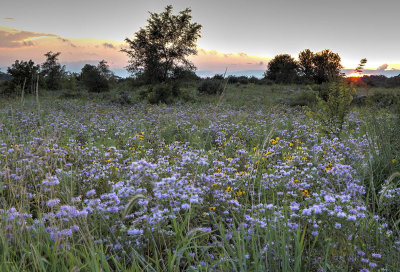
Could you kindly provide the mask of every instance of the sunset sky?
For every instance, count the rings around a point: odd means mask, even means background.
[[[17,59],[24,60],[32,59],[39,64],[45,60],[43,54],[49,51],[61,52],[60,60],[70,71],[79,71],[85,63],[94,64],[103,59],[107,60],[114,71],[121,76],[127,75],[124,68],[127,64],[127,56],[119,50],[125,46],[124,39],[133,37],[134,33],[146,25],[148,11],[161,12],[167,4],[173,5],[175,14],[189,6],[192,10],[193,21],[202,24],[202,37],[198,41],[198,56],[191,57],[201,76],[224,72],[227,66],[229,72],[259,75],[266,69],[268,61],[277,54],[288,53],[295,57],[304,49],[308,48],[315,52],[328,48],[340,55],[345,68],[354,68],[363,57],[368,59],[367,72],[392,76],[400,74],[400,39],[399,22],[400,0],[395,0],[283,0],[279,1],[261,0],[238,1],[228,0],[172,0],[168,1],[150,0],[116,0],[112,1],[96,0],[35,0],[1,0],[0,17],[0,67],[3,72]]]

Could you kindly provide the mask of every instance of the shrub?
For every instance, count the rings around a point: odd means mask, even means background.
[[[399,103],[399,96],[393,93],[389,92],[378,91],[368,97],[368,102],[373,106],[375,106],[379,108],[389,107],[393,105],[395,105]]]
[[[315,105],[318,101],[317,95],[316,92],[309,90],[305,91],[303,91],[297,94],[293,95],[293,96],[289,101],[289,105],[292,106],[308,106],[310,107]]]
[[[223,82],[222,80],[212,79],[207,79],[203,81],[202,81],[200,85],[198,86],[198,90],[201,94],[205,94],[210,95],[218,94],[222,93],[223,89]]]
[[[158,84],[152,85],[148,87],[141,92],[140,95],[143,99],[146,99],[149,103],[153,104],[162,103],[169,104],[175,101],[180,97],[180,90],[179,86],[175,83],[162,83]]]
[[[311,115],[315,118],[321,123],[321,131],[329,136],[333,135],[338,137],[344,125],[345,119],[351,108],[351,104],[355,90],[348,84],[342,80],[337,80],[339,81],[332,82],[328,84],[328,96],[327,100],[322,99],[324,98],[319,97],[318,105],[319,111]]]
[[[132,104],[132,100],[131,99],[128,91],[124,90],[119,92],[118,92],[116,96],[110,101],[113,103],[115,103],[121,105],[128,105]]]
[[[103,75],[102,77],[101,73],[97,67],[92,65],[87,64],[82,68],[81,75],[81,79],[84,85],[88,90],[90,92],[98,92],[96,93],[104,92],[109,90],[109,85],[107,80]]]

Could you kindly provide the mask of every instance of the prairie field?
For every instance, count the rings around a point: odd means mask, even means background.
[[[290,87],[287,92],[270,88],[266,91],[249,86],[231,88],[220,96],[205,96],[193,103],[176,103],[169,105],[148,105],[141,102],[123,106],[102,99],[64,98],[53,94],[40,97],[40,106],[32,96],[22,102],[18,97],[0,101],[0,271],[400,271],[399,197],[400,123],[398,115],[390,109],[369,106],[353,107],[346,117],[339,133],[329,134],[314,113],[313,107],[288,106],[278,102],[291,96]]]

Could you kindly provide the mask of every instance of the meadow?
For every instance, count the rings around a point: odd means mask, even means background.
[[[292,98],[294,86],[236,86],[230,87],[220,96],[203,96],[193,103],[180,102],[169,105],[148,105],[140,102],[123,106],[111,103],[102,97],[64,98],[58,93],[44,93],[38,106],[35,97],[3,99],[0,103],[0,271],[400,271],[400,241],[399,221],[400,119],[391,109],[371,106],[354,107],[346,117],[340,135],[327,134],[320,122],[314,116],[312,107],[291,106],[278,103]]]

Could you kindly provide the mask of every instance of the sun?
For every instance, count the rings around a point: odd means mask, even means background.
[[[365,75],[357,72],[354,72],[345,76],[348,78],[359,78],[364,76]]]

